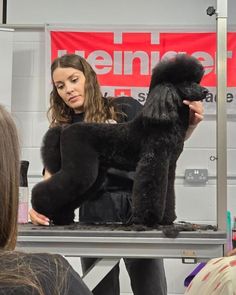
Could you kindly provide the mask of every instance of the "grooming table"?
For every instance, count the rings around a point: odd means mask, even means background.
[[[162,231],[156,230],[134,231],[126,227],[110,225],[112,226],[85,226],[78,224],[70,226],[51,226],[47,227],[41,226],[35,226],[31,224],[19,225],[19,229],[17,245],[17,250],[28,252],[41,252],[58,253],[68,257],[95,257],[100,258],[91,270],[84,275],[83,279],[91,291],[102,279],[119,261],[122,257],[129,258],[176,258],[181,259],[185,263],[194,263],[198,261],[203,261],[223,255],[226,242],[226,233],[222,231],[205,230],[203,231],[186,231],[180,232],[176,238],[166,238]]]

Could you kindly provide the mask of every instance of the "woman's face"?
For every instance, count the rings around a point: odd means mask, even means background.
[[[86,80],[84,75],[83,72],[74,68],[69,67],[67,68],[56,68],[54,71],[52,76],[53,82],[56,88],[59,95],[66,104],[66,105],[71,108],[76,112],[74,113],[79,113],[84,111],[84,107],[85,95],[84,91],[85,81]]]

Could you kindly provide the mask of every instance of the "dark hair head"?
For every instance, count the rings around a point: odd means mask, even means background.
[[[56,58],[53,62],[51,66],[51,78],[54,72],[57,68],[74,68],[84,73],[85,79],[85,87],[84,91],[85,95],[84,109],[85,115],[84,120],[87,122],[105,122],[106,119],[112,118],[112,114],[111,110],[106,109],[104,103],[96,73],[88,62],[82,57],[78,55],[74,54],[67,54],[60,57]],[[70,123],[73,112],[64,102],[59,95],[55,86],[53,82],[53,88],[50,97],[50,107],[49,111],[51,124],[53,126],[60,124],[66,123]]]

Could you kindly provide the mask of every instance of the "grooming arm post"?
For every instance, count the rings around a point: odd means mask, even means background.
[[[217,27],[217,221],[218,227],[222,230],[226,230],[226,222],[227,200],[227,123],[226,100],[226,89],[227,85],[226,81],[227,73],[227,0],[217,0],[217,9],[216,13]]]

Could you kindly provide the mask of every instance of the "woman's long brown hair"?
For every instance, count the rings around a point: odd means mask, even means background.
[[[15,124],[10,114],[0,104],[0,248],[10,250],[15,248],[17,232],[18,200],[19,176],[19,147],[17,131]]]

